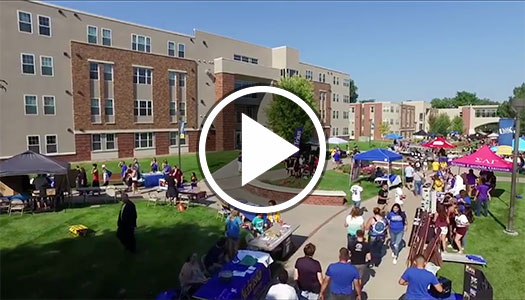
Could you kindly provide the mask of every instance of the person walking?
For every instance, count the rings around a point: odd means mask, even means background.
[[[412,165],[412,163],[408,163],[410,164],[406,167],[405,168],[405,181],[407,186],[410,190],[414,190],[413,189],[414,173],[415,171]]]
[[[227,219],[226,224],[227,250],[227,254],[230,259],[233,259],[235,256],[239,247],[240,239],[240,234],[241,226],[243,222],[238,210],[232,209],[230,215]]]
[[[122,199],[123,203],[118,217],[117,226],[117,236],[124,247],[130,252],[135,253],[136,251],[136,242],[134,234],[134,231],[137,226],[136,225],[137,214],[135,205],[129,198],[127,194],[123,192]]]
[[[100,186],[99,177],[99,173],[96,162],[93,164],[92,165],[92,174],[93,178],[92,183],[92,187],[98,187]]]
[[[391,211],[388,213],[387,218],[390,231],[390,245],[392,252],[393,264],[397,264],[397,262],[402,245],[404,232],[406,231],[407,227],[407,220],[405,212],[403,212],[400,205],[396,203],[392,207]]]
[[[480,184],[475,188],[476,206],[476,216],[480,216],[482,207],[483,209],[483,214],[485,217],[488,216],[488,204],[490,196],[490,190],[491,190],[490,186],[485,183],[485,181],[481,180],[481,184]]]
[[[240,151],[237,158],[238,171],[239,175],[242,171],[242,154]]]
[[[404,272],[399,280],[399,284],[407,287],[407,291],[405,295],[405,299],[408,300],[435,299],[428,293],[428,286],[433,285],[437,292],[442,292],[443,290],[442,286],[439,282],[435,275],[429,271],[425,269],[426,262],[423,255],[419,254],[416,257],[413,263],[414,265],[406,270]]]
[[[469,210],[471,215],[470,207],[469,209],[464,206],[460,206],[455,208],[456,211],[455,220],[456,227],[455,232],[454,241],[460,254],[464,253],[464,238],[466,241],[466,236],[468,229],[470,225],[470,221],[466,213],[467,209]]]
[[[350,214],[346,217],[344,225],[347,229],[347,243],[349,250],[350,248],[350,244],[356,240],[357,238],[357,231],[360,230],[364,230],[364,219],[360,213],[360,209],[357,207],[352,207]]]
[[[377,205],[379,206],[381,210],[385,210],[385,208],[388,204],[388,196],[389,192],[388,189],[388,185],[385,183],[384,183],[378,193]]]
[[[448,229],[450,222],[450,221],[446,207],[442,204],[440,202],[437,206],[437,211],[434,216],[433,221],[437,230],[439,228],[441,229],[440,233],[440,237],[442,249],[444,251],[446,251],[447,247],[447,241]]]
[[[265,300],[298,300],[297,294],[294,288],[287,284],[288,280],[288,274],[285,269],[281,269],[278,276],[279,283],[271,286],[266,296]]]
[[[326,299],[326,294],[328,294],[328,299],[340,300],[347,299],[351,299],[354,295],[356,300],[361,300],[361,282],[357,268],[349,263],[349,252],[347,248],[341,248],[339,251],[339,261],[335,263],[330,264],[327,269],[326,274],[321,287],[320,299],[322,300]]]
[[[355,207],[359,208],[360,207],[361,199],[361,194],[363,191],[363,189],[360,181],[358,181],[351,186],[350,191],[352,196],[352,200]]]
[[[121,170],[120,174],[121,176],[122,181],[127,185],[126,178],[128,167],[125,162],[126,161],[120,161],[119,164],[119,166]]]
[[[381,210],[378,206],[373,209],[373,216],[369,218],[365,226],[365,229],[368,230],[369,241],[370,243],[371,261],[373,265],[377,267],[381,263],[383,246],[386,238],[387,228],[387,222],[384,218]]]
[[[425,176],[421,169],[419,167],[414,173],[414,195],[418,196],[422,195],[422,188],[424,181]]]
[[[294,280],[296,281],[299,291],[299,297],[303,300],[315,300],[319,299],[323,278],[321,266],[319,262],[313,258],[316,248],[314,244],[308,243],[303,249],[305,256],[297,259],[294,271]]]
[[[356,234],[356,240],[352,242],[349,246],[349,250],[351,254],[350,258],[351,264],[357,268],[361,281],[365,277],[365,273],[368,269],[369,262],[371,261],[370,247],[368,243],[365,241],[364,232],[363,230],[358,230]]]

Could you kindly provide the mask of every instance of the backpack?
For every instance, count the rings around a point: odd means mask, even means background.
[[[112,172],[111,171],[106,169],[106,173],[109,180],[110,179],[112,175]]]
[[[372,225],[371,230],[371,235],[373,236],[377,236],[384,235],[387,227],[386,223],[384,219],[379,220],[379,221],[375,219],[375,216],[374,219],[375,220],[377,221]]]

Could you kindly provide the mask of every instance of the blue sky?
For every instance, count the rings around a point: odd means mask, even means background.
[[[428,100],[438,97],[452,97],[457,91],[465,90],[493,100],[506,100],[512,93],[512,89],[525,81],[525,2],[285,2],[127,2],[55,1],[56,4],[102,15],[188,34],[192,34],[194,28],[271,47],[286,45],[299,49],[302,61],[332,68],[349,73],[356,82],[360,99],[375,99],[379,101]]]

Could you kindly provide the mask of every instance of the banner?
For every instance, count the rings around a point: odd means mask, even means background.
[[[499,122],[499,134],[498,141],[499,145],[505,145],[512,146],[512,144],[514,133],[514,125],[515,120],[513,119],[505,118],[501,118]]]
[[[183,120],[180,125],[179,131],[179,135],[180,139],[184,139],[185,137],[185,123]]]
[[[293,141],[293,145],[297,147],[298,148],[300,148],[300,143],[303,130],[303,127],[298,127],[295,131]],[[299,155],[299,152],[298,152],[293,155],[296,157]]]

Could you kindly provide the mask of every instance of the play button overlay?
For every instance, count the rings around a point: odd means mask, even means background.
[[[203,124],[199,139],[199,163],[207,184],[218,197],[232,206],[242,211],[254,213],[271,213],[285,210],[297,204],[311,193],[317,184],[323,172],[326,159],[326,140],[323,127],[314,110],[304,101],[296,95],[283,89],[272,86],[251,86],[233,92],[215,105],[208,114]],[[292,101],[301,108],[312,122],[314,129],[309,137],[314,137],[320,142],[318,146],[308,148],[307,153],[303,146],[297,147],[292,140],[285,139],[271,130],[265,127],[266,109],[275,100],[274,95],[281,96],[278,101]],[[279,181],[281,177],[271,178],[277,173],[286,175],[286,170],[277,165],[290,157],[303,159],[310,153],[318,154],[318,164],[308,181],[301,178],[303,189],[296,189],[290,193],[290,198],[273,206],[266,206],[269,200],[278,200],[255,195],[248,190],[258,184],[283,189],[292,190],[286,186],[276,185],[263,181],[270,179]],[[218,114],[226,107],[229,107],[222,116],[222,130],[232,130],[224,134],[226,138],[221,142],[226,142],[230,135],[235,135],[236,144],[242,154],[239,158],[225,166],[219,159],[214,162],[211,151],[207,158],[206,143],[216,138],[213,136],[207,137]],[[263,95],[258,105],[253,101]],[[209,165],[214,167],[214,174],[211,173]],[[217,171],[217,166],[223,167]],[[232,116],[232,105],[233,111],[235,116]],[[225,124],[225,120],[230,123]]]
[[[242,186],[253,180],[290,156],[298,152],[299,148],[283,139],[279,136],[244,114],[242,114]]]

